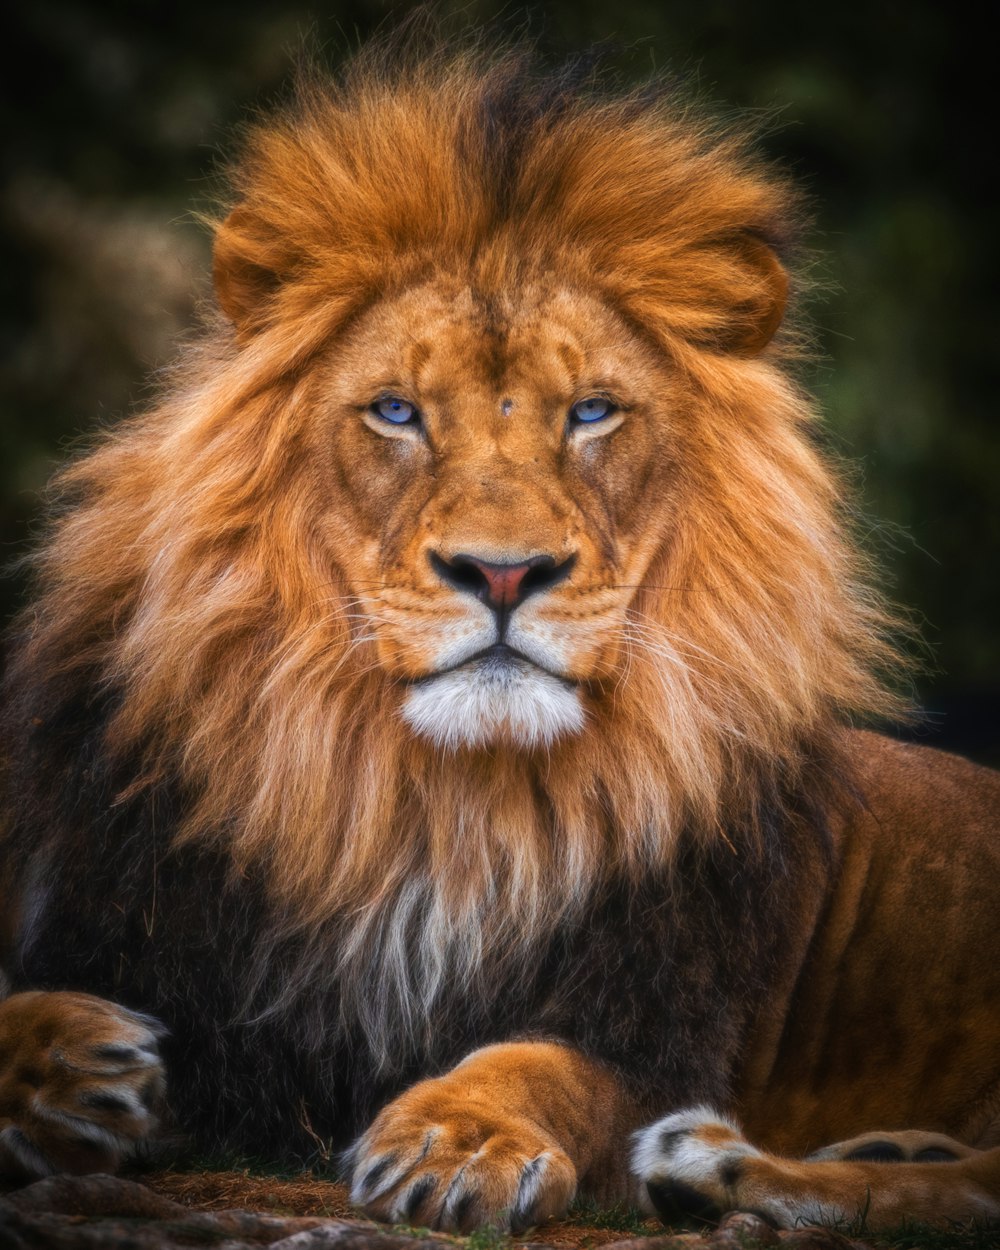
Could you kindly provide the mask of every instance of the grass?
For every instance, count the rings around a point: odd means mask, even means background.
[[[180,1154],[167,1160],[154,1160],[149,1167],[144,1166],[136,1170],[137,1178],[141,1178],[141,1172],[148,1170],[167,1170],[181,1174],[209,1174],[225,1172],[241,1173],[248,1176],[286,1181],[297,1181],[306,1177],[313,1180],[343,1183],[345,1178],[333,1160],[326,1163],[315,1161],[310,1165],[300,1162],[280,1161],[266,1158],[232,1153],[217,1153],[210,1156],[202,1156],[194,1154]]]
[[[611,1231],[617,1231],[634,1236],[651,1235],[667,1231],[661,1228],[650,1228],[649,1217],[625,1203],[617,1202],[610,1206],[602,1206],[591,1200],[581,1199],[574,1202],[564,1222],[578,1226]]]
[[[877,1250],[997,1250],[1000,1245],[1000,1228],[977,1222],[945,1229],[932,1227],[914,1222],[902,1224],[896,1229],[873,1232],[867,1229],[861,1217],[855,1220],[836,1225],[834,1230],[851,1239],[863,1240]]]
[[[501,1250],[510,1245],[511,1239],[508,1234],[495,1227],[486,1226],[471,1233],[465,1240],[469,1250]]]

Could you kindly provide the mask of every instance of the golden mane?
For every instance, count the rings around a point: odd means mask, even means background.
[[[129,793],[174,777],[191,798],[179,837],[223,845],[238,871],[265,876],[288,930],[340,925],[338,970],[371,1036],[418,1026],[446,978],[475,978],[492,959],[524,958],[615,874],[636,880],[671,858],[681,829],[751,854],[766,814],[807,780],[808,761],[832,749],[845,720],[899,710],[879,674],[895,663],[884,614],[843,523],[841,483],[810,441],[811,408],[788,373],[789,337],[757,353],[752,331],[767,295],[759,257],[784,247],[797,211],[786,183],[756,163],[743,137],[723,134],[662,94],[609,96],[535,78],[523,58],[470,51],[393,68],[372,54],[355,64],[339,85],[305,86],[290,111],[253,128],[233,175],[236,209],[217,229],[216,275],[224,311],[185,353],[161,399],[61,475],[66,505],[37,561],[41,587],[20,660],[59,681],[96,682],[115,702],[107,749],[142,759]],[[678,366],[691,398],[679,472],[685,497],[675,529],[633,600],[624,668],[599,692],[583,733],[545,750],[438,751],[407,731],[394,692],[356,621],[344,571],[318,541],[314,517],[338,503],[310,469],[307,430],[317,403],[309,365],[362,308],[397,288],[460,270],[487,291],[545,272],[596,290]],[[397,953],[417,949],[416,968]]]

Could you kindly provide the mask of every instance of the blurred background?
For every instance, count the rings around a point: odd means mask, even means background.
[[[825,410],[830,444],[855,462],[864,533],[881,553],[888,594],[911,609],[932,656],[917,691],[926,715],[914,732],[924,739],[1000,765],[1000,488],[1000,447],[995,420],[1000,309],[997,287],[998,224],[992,184],[997,119],[992,44],[960,5],[931,0],[812,6],[797,0],[544,0],[530,7],[475,1],[435,6],[461,25],[491,24],[508,33],[529,33],[553,60],[602,40],[626,80],[666,70],[727,111],[755,111],[768,117],[764,147],[797,176],[812,198],[824,293],[812,309],[819,351],[809,379]],[[209,240],[193,214],[211,204],[217,170],[237,122],[285,93],[296,54],[307,40],[334,65],[373,30],[413,7],[388,0],[170,0],[16,0],[4,22],[0,291],[0,557],[8,566],[29,542],[42,486],[80,435],[142,404],[207,292]],[[0,615],[9,617],[25,590],[16,571],[0,580]]]

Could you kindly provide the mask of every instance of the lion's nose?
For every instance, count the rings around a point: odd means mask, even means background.
[[[531,594],[549,589],[566,578],[569,574],[575,559],[572,555],[560,562],[550,555],[539,555],[522,562],[502,563],[487,561],[464,552],[445,558],[431,551],[430,562],[436,573],[447,583],[457,589],[470,592],[497,613],[511,612]]]

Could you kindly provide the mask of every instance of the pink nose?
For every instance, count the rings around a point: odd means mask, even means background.
[[[431,552],[431,564],[440,577],[457,589],[469,591],[496,612],[510,612],[532,593],[548,589],[567,577],[574,561],[573,555],[558,564],[553,557],[546,555],[535,556],[526,561],[514,563],[500,563],[487,561],[466,553],[460,553],[446,560]]]
[[[480,574],[485,582],[484,600],[494,608],[512,608],[522,600],[521,590],[525,577],[531,572],[533,565],[528,563],[505,565],[492,564],[467,556],[468,561]]]

